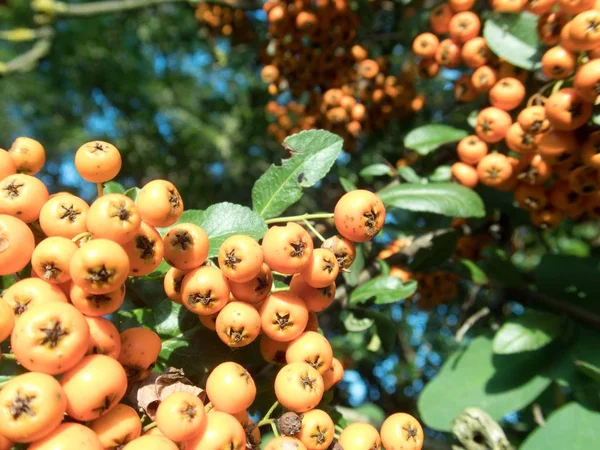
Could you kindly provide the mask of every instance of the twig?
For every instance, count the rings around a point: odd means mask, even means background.
[[[35,67],[37,63],[49,53],[52,43],[52,39],[49,37],[37,41],[28,51],[6,62],[7,63],[0,62],[0,75],[5,75],[17,72],[26,72],[31,70]]]
[[[308,220],[321,219],[330,219],[334,217],[334,213],[315,213],[313,214],[304,214],[295,216],[279,217],[266,220],[265,223],[270,224],[280,223],[295,222],[300,222]]]
[[[534,421],[540,426],[544,426],[545,424],[545,420],[543,416],[543,413],[539,404],[538,403],[534,403],[532,407],[532,412]]]
[[[460,343],[463,339],[467,332],[481,319],[489,315],[491,311],[488,307],[484,307],[468,318],[465,322],[459,329],[456,333],[455,337],[456,341]]]
[[[101,15],[146,8],[163,4],[176,3],[186,3],[195,4],[204,2],[200,0],[118,0],[82,3],[69,3],[52,0],[35,0],[32,4],[33,9],[39,12],[59,16],[81,17]],[[221,4],[240,9],[260,9],[261,3],[257,1],[249,1],[227,2],[223,0],[211,0],[211,3]]]
[[[325,239],[316,229],[308,220],[304,220],[303,222],[308,229],[322,242],[326,241],[325,240]]]
[[[566,301],[562,301],[536,291],[505,287],[504,290],[504,297],[516,301],[525,305],[534,306],[541,306],[556,313],[569,316],[577,321],[600,330],[600,316],[586,309],[574,305]]]

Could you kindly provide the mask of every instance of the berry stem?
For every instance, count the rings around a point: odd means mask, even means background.
[[[315,213],[313,214],[305,214],[294,216],[279,217],[266,220],[265,223],[268,224],[282,223],[293,222],[300,222],[309,220],[322,219],[330,219],[334,217],[334,213]]]
[[[72,242],[76,243],[83,239],[87,237],[91,237],[91,233],[87,232],[82,232],[71,239],[72,241]]]
[[[334,427],[334,429],[340,433],[344,431],[344,428],[337,424],[335,424]]]
[[[303,220],[304,223],[307,228],[322,242],[326,241],[325,240],[325,239],[316,229],[308,220]]]
[[[156,427],[156,422],[151,422],[151,423],[143,427],[143,433],[144,433]]]
[[[275,410],[279,405],[279,401],[275,401],[266,414],[263,418],[262,420],[266,420],[270,419],[271,416]]]
[[[97,189],[98,197],[100,197],[102,196],[104,192],[104,188],[103,183],[97,183]]]
[[[273,424],[275,421],[275,419],[262,419],[262,420],[258,422],[256,426],[260,428],[260,427]]]
[[[12,361],[16,361],[16,357],[14,354],[10,353],[2,353],[1,356],[0,361],[3,360]]]
[[[271,423],[271,428],[275,437],[279,437],[279,433],[276,425],[274,421],[272,422]]]

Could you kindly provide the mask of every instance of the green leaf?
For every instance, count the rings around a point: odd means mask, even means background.
[[[3,359],[0,363],[0,385],[8,381],[17,375],[24,374],[22,373],[28,372],[24,368],[15,361]]]
[[[349,305],[353,306],[364,303],[375,296],[375,304],[382,304],[393,303],[405,299],[414,293],[417,288],[417,283],[413,281],[404,283],[398,278],[390,276],[379,276],[365,283],[353,290],[350,296]]]
[[[477,115],[479,114],[479,110],[474,110],[470,112],[467,118],[467,123],[473,128],[477,127],[476,126],[477,120]]]
[[[538,16],[526,11],[515,14],[504,14],[496,13],[486,20],[483,32],[483,35],[490,49],[498,56],[518,67],[531,71],[538,70],[541,66],[541,59],[544,49],[539,39],[537,28]]]
[[[409,149],[416,151],[419,155],[425,155],[445,144],[458,141],[468,135],[465,131],[447,125],[439,124],[428,124],[412,130],[407,134],[404,140],[404,146]]]
[[[135,202],[139,193],[142,190],[136,186],[125,191],[124,194]]]
[[[567,404],[555,411],[548,417],[544,426],[536,428],[519,448],[523,450],[589,450],[598,446],[598,430],[600,430],[600,412],[588,409],[576,402],[572,402]]]
[[[252,190],[253,209],[263,218],[269,218],[276,217],[301,198],[303,194],[303,189],[312,186],[324,177],[329,171],[342,150],[343,141],[341,137],[323,130],[312,130],[300,132],[285,139],[284,146],[290,150],[292,157],[283,161],[281,166],[272,165],[256,182]]]
[[[526,310],[522,316],[516,317],[505,322],[496,333],[494,338],[493,345],[494,353],[499,354],[508,354],[532,351],[539,349],[549,344],[561,334],[562,328],[562,318],[554,314],[533,310]]]
[[[342,177],[340,177],[339,181],[344,190],[347,192],[353,191],[358,189],[356,185],[353,182],[346,178]]]
[[[446,182],[450,181],[451,177],[451,166],[446,165],[442,165],[437,167],[431,175],[429,175],[428,179],[433,182]]]
[[[198,224],[207,234],[210,240],[210,244],[209,257],[216,257],[222,243],[229,237],[233,235],[240,234],[247,235],[257,240],[261,239],[267,230],[268,227],[264,221],[258,214],[247,207],[235,204],[225,202],[213,205],[206,209],[202,218],[202,222]]]
[[[457,240],[457,232],[453,229],[442,229],[419,237],[412,242],[410,249],[416,250],[410,263],[411,269],[419,271],[439,266],[451,257],[455,252]]]
[[[387,175],[388,176],[392,175],[392,169],[387,164],[381,163],[377,163],[365,167],[358,173],[362,177],[371,177]]]
[[[552,380],[539,374],[542,360],[527,354],[503,356],[493,354],[491,339],[482,336],[474,339],[466,348],[462,348],[451,354],[435,377],[426,385],[418,400],[418,409],[425,424],[434,429],[446,432],[450,432],[453,419],[469,407],[477,407],[486,411],[495,421],[503,418],[507,413],[517,411],[528,405],[547,388]]]
[[[436,183],[427,185],[417,184],[403,184],[391,186],[380,191],[378,195],[386,206],[405,209],[413,211],[428,212],[454,217],[482,217],[486,214],[483,202],[477,193],[470,189],[460,185],[451,183]]]
[[[460,262],[459,272],[468,274],[469,279],[475,284],[480,285],[486,284],[488,282],[488,278],[486,274],[482,268],[478,264],[471,260],[467,259],[461,259]]]
[[[16,283],[16,278],[12,275],[8,275],[4,276],[0,276],[0,292],[8,288],[15,283]]]
[[[590,378],[600,383],[600,367],[594,365],[584,361],[575,361],[575,364],[579,371]]]
[[[246,366],[261,360],[260,352],[258,348],[258,341],[254,342],[240,351],[230,348],[220,340],[215,332],[198,325],[193,328],[180,333],[168,339],[164,340],[159,358],[161,366],[184,367],[188,376],[206,373],[217,365],[225,361],[234,361]]]
[[[356,314],[352,311],[348,311],[344,313],[343,323],[346,329],[351,332],[360,332],[364,331],[368,329],[374,325],[375,321],[374,319],[366,316],[362,312],[362,311]]]
[[[423,182],[423,181],[412,167],[408,166],[404,166],[397,169],[397,173],[405,180],[409,183],[417,183],[419,184]]]
[[[163,228],[159,230],[163,235],[171,228],[179,223],[193,223],[201,227],[208,235],[210,242],[209,257],[216,257],[221,245],[228,237],[238,234],[247,235],[252,237],[257,240],[261,239],[267,230],[267,226],[264,220],[258,214],[247,207],[232,203],[224,202],[212,205],[204,211],[198,210],[191,210],[185,211],[179,221],[171,227]]]
[[[568,302],[574,305],[600,313],[600,303],[598,299],[600,295],[600,285],[597,280],[600,276],[600,258],[594,257],[585,258],[557,255],[545,255],[534,273],[536,285],[540,291],[554,297]]]
[[[373,403],[366,403],[359,406],[351,408],[340,406],[336,406],[336,411],[338,411],[348,424],[359,422],[362,423],[368,423],[378,428],[381,426],[386,417],[385,412],[381,407]]]
[[[112,193],[118,193],[123,194],[126,192],[124,187],[119,183],[114,181],[110,181],[106,183],[104,183],[103,193],[107,194]]]

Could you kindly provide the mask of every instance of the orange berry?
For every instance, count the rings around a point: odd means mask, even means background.
[[[154,271],[163,260],[164,252],[164,246],[163,239],[155,228],[142,221],[140,228],[134,233],[133,238],[123,245],[123,248],[127,254],[130,264],[129,276],[142,276],[147,275]]]
[[[322,288],[315,288],[306,283],[301,275],[298,274],[293,276],[290,285],[290,293],[295,295],[303,300],[308,310],[314,312],[319,312],[329,307],[335,298],[336,286],[334,282],[329,285]]]
[[[182,284],[182,302],[185,307],[196,314],[205,315],[209,315],[220,311],[229,302],[230,291],[229,282],[220,269],[209,266],[203,266],[189,272],[184,278]]]
[[[155,365],[162,347],[161,339],[156,333],[151,330],[144,328],[139,327],[127,329],[120,334],[121,350],[118,360],[121,365],[125,368],[129,381],[143,381],[150,373]]]
[[[32,268],[39,277],[52,284],[61,284],[70,281],[70,265],[72,257],[78,249],[77,245],[69,239],[62,237],[49,237],[40,242],[34,250],[31,258]]]
[[[381,438],[377,430],[372,425],[364,423],[356,422],[346,427],[339,436],[338,443],[342,448],[347,449],[364,450],[377,449],[381,449]]]
[[[371,240],[380,232],[384,225],[386,213],[386,209],[377,195],[369,191],[363,190],[356,190],[347,193],[340,198],[336,204],[334,211],[334,217],[336,228],[341,235],[354,242],[363,242]]]
[[[322,398],[324,390],[323,379],[319,372],[310,365],[303,362],[294,362],[286,365],[277,374],[274,384],[275,393],[279,402],[286,408],[297,413],[302,413],[314,408],[319,404]]]
[[[94,239],[85,243],[76,251],[71,260],[70,272],[73,283],[78,286],[86,292],[92,294],[106,294],[120,288],[127,279],[129,272],[129,261],[126,253],[120,245],[108,239]]]
[[[415,418],[408,414],[404,413],[396,413],[388,417],[381,426],[381,441],[385,449],[394,450],[421,450],[424,442],[424,435],[423,430],[420,424]]]
[[[261,318],[263,332],[272,339],[280,341],[290,341],[300,335],[304,330],[308,321],[308,311],[303,300],[289,292],[277,292],[270,295],[262,304],[259,311]]]
[[[13,143],[9,151],[9,153],[14,162],[17,172],[29,175],[34,175],[41,171],[46,161],[46,157],[44,147],[37,141],[33,139],[25,137],[18,137]]]
[[[136,199],[136,205],[139,213],[143,221],[154,227],[166,227],[170,226],[179,220],[184,210],[184,206],[182,198],[175,186],[171,182],[164,180],[153,180],[146,184],[140,191]]]
[[[265,234],[262,241],[262,245],[264,256],[264,260],[271,269],[286,274],[292,274],[300,272],[311,260],[313,251],[313,242],[307,231],[299,225],[290,221],[284,226],[272,226]]]
[[[225,362],[213,369],[207,379],[206,384],[206,392],[212,405],[219,411],[225,412],[229,414],[235,414],[247,410],[252,404],[256,396],[256,386],[252,377],[248,371],[242,366],[233,362]]]
[[[0,183],[0,214],[6,214],[18,218],[24,222],[29,223],[35,221],[39,218],[41,209],[50,196],[45,185],[38,179],[32,176],[23,174],[16,174],[5,177]]]
[[[95,432],[104,447],[109,449],[120,448],[130,442],[140,437],[142,429],[142,424],[137,412],[132,407],[122,404],[118,404],[106,414],[96,419],[89,424],[91,430]]]
[[[220,339],[226,344],[231,347],[240,347],[248,345],[254,341],[258,336],[261,330],[261,319],[259,314],[254,306],[244,302],[236,301],[232,301],[227,304],[219,312],[216,318],[215,328]]]
[[[100,317],[84,317],[90,329],[90,339],[86,355],[96,354],[105,355],[118,360],[121,348],[121,342],[119,333],[115,325],[107,319]]]
[[[52,197],[44,204],[40,212],[39,219],[40,225],[44,233],[48,236],[59,236],[71,239],[78,235],[87,231],[86,220],[89,206],[85,201],[78,197],[68,194],[61,194]]]
[[[286,359],[287,363],[300,362],[305,362],[322,374],[329,370],[331,366],[333,358],[333,350],[328,340],[322,335],[317,332],[311,331],[306,331],[289,343],[286,350]]]
[[[255,277],[248,281],[240,283],[230,281],[231,294],[238,300],[254,304],[260,303],[270,294],[273,283],[273,278],[272,271],[266,263],[263,263],[258,274]]]
[[[199,397],[189,392],[174,392],[162,400],[157,409],[155,421],[158,428],[165,437],[175,442],[183,442],[193,438],[202,432],[206,424],[206,415],[203,404]]]
[[[220,246],[218,258],[219,267],[225,276],[230,280],[239,283],[250,281],[258,275],[261,270],[264,258],[262,249],[258,242],[249,236],[241,235],[235,235],[226,239]]]
[[[86,222],[87,229],[96,238],[109,239],[120,244],[124,244],[132,240],[139,229],[141,225],[141,218],[137,211],[135,204],[131,199],[123,194],[114,193],[101,196],[95,201],[91,205],[87,215]]]
[[[32,232],[28,226],[20,220],[9,215],[0,214],[0,276],[13,274],[23,269],[30,262],[35,246],[35,240]]]
[[[111,180],[117,176],[121,168],[122,163],[120,151],[113,145],[109,143],[101,141],[94,141],[83,144],[77,151],[75,157],[75,166],[81,177],[87,181],[94,183],[103,183]]]
[[[17,173],[16,165],[10,154],[5,149],[0,149],[0,182],[6,177]]]
[[[40,440],[32,444],[28,450],[69,450],[76,441],[78,448],[88,450],[104,450],[104,447],[96,434],[88,427],[75,423],[63,423],[51,433]]]
[[[164,257],[166,262],[173,267],[183,271],[194,269],[201,266],[205,262],[209,252],[209,238],[202,228],[192,223],[180,223],[171,228],[164,236]]]

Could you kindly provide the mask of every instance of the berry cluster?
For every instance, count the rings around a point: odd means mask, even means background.
[[[340,432],[326,411],[317,408],[324,394],[343,378],[344,370],[327,339],[319,333],[317,313],[329,306],[335,297],[335,280],[341,270],[348,270],[355,258],[354,243],[369,241],[381,231],[387,214],[381,200],[370,191],[358,190],[345,194],[338,202],[332,215],[339,235],[324,240],[309,222],[305,223],[323,243],[316,249],[310,232],[296,222],[283,218],[266,232],[261,243],[245,235],[232,235],[220,244],[217,261],[209,259],[210,239],[200,226],[180,221],[185,205],[175,186],[166,180],[152,180],[139,191],[135,201],[123,194],[103,194],[101,185],[115,177],[121,169],[121,154],[113,144],[97,141],[86,143],[77,150],[74,163],[82,178],[99,185],[99,196],[91,205],[69,192],[50,195],[44,184],[34,176],[46,163],[43,145],[29,138],[18,138],[9,151],[0,150],[0,276],[22,273],[31,264],[31,277],[22,278],[4,291],[0,303],[0,342],[10,338],[11,352],[2,357],[15,360],[27,371],[10,379],[0,388],[0,450],[8,450],[14,442],[28,444],[31,450],[68,449],[73,442],[85,449],[121,448],[125,450],[206,450],[259,448],[261,426],[275,424],[269,417],[254,425],[247,413],[258,395],[252,375],[242,366],[230,360],[215,367],[204,385],[210,403],[206,404],[195,393],[177,391],[161,400],[152,423],[145,428],[137,411],[123,402],[127,389],[150,377],[163,346],[156,331],[140,327],[119,331],[109,319],[123,304],[128,278],[151,274],[164,259],[171,267],[163,281],[167,296],[193,313],[229,347],[244,347],[260,337],[260,350],[266,362],[282,365],[273,385],[279,405],[295,414],[298,429],[287,430],[280,421],[281,436],[269,442],[266,449],[324,450],[329,448],[422,449],[424,434],[418,421],[406,414],[394,414],[385,421],[380,432],[368,424],[352,424]],[[289,286],[274,288],[273,277],[289,278]]]
[[[272,120],[267,131],[280,142],[290,133],[317,126],[328,129],[342,136],[352,146],[360,135],[383,127],[393,117],[401,117],[410,113],[415,92],[410,75],[402,71],[395,77],[386,57],[371,58],[367,49],[356,43],[356,30],[360,23],[359,17],[352,11],[349,0],[327,0],[315,2],[296,0],[268,0],[263,7],[268,14],[270,41],[263,57],[265,64],[261,76],[271,95],[280,97],[267,105],[266,112]]]
[[[438,66],[456,68],[462,63],[471,70],[458,79],[455,90],[456,99],[469,102],[482,94],[487,95],[490,105],[479,112],[476,119],[475,134],[462,139],[457,146],[458,161],[452,167],[452,174],[457,181],[472,188],[481,183],[499,190],[512,192],[519,206],[530,214],[532,224],[543,228],[556,227],[566,217],[576,220],[586,217],[600,218],[600,156],[600,133],[590,125],[593,106],[600,90],[600,62],[597,58],[600,47],[600,12],[594,6],[594,2],[540,1],[532,3],[496,1],[491,5],[495,11],[515,13],[527,9],[538,16],[538,33],[542,42],[550,47],[541,58],[541,72],[534,75],[550,81],[531,92],[526,86],[536,85],[529,72],[516,68],[494,56],[483,37],[478,36],[482,25],[479,16],[471,11],[474,1],[450,1],[435,8],[429,17],[433,33],[423,33],[414,40],[413,50],[420,58],[424,74],[436,75]],[[450,35],[440,42],[437,35]]]
[[[230,6],[207,2],[200,2],[197,6],[195,12],[196,19],[201,26],[206,27],[211,37],[217,37],[222,36],[230,38],[234,45],[249,42],[255,37],[250,21],[242,9],[234,8]]]

